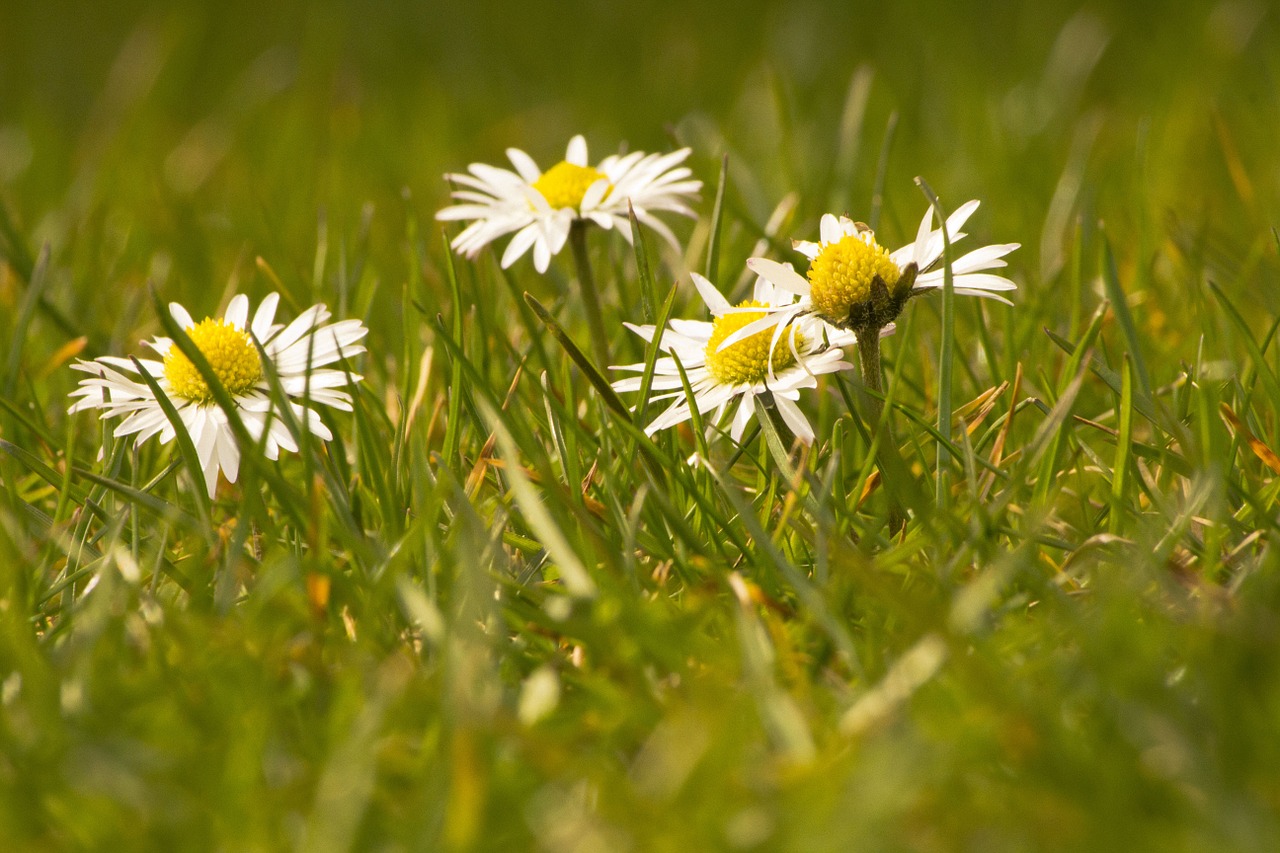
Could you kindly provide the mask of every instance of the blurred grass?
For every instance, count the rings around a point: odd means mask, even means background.
[[[10,3],[0,13],[0,348],[8,355],[0,453],[0,847],[7,849],[302,849],[1273,850],[1280,847],[1277,476],[1268,451],[1280,447],[1276,354],[1280,24],[1266,3],[921,4],[539,3]],[[921,299],[885,350],[913,524],[891,539],[881,490],[860,506],[868,443],[834,386],[811,400],[820,442],[797,462],[804,482],[782,480],[763,441],[711,451],[712,469],[682,465],[697,444],[687,433],[648,440],[608,409],[520,296],[529,290],[580,344],[586,340],[563,256],[547,276],[458,261],[455,292],[433,214],[448,196],[441,174],[520,146],[549,166],[574,132],[586,132],[593,153],[688,144],[707,188],[685,259],[650,251],[656,303],[678,278],[675,317],[696,310],[684,270],[704,268],[720,157],[730,156],[717,263],[727,287],[762,236],[779,258],[829,210],[869,218],[883,134],[896,114],[878,233],[892,247],[910,240],[926,203],[910,180],[922,174],[948,207],[981,197],[966,245],[1014,240],[1015,309],[958,300],[949,509],[931,513],[940,304]],[[146,284],[202,317],[235,291],[281,290],[290,312],[321,300],[372,328],[357,412],[330,419],[344,446],[312,447],[281,462],[284,490],[252,467],[200,518],[171,449],[115,443],[90,417],[65,418],[70,355],[129,354],[159,329]],[[636,264],[626,244],[597,233],[591,243],[610,321],[643,319]],[[642,347],[619,328],[614,352],[643,360]],[[569,583],[575,559],[589,572],[595,594]]]

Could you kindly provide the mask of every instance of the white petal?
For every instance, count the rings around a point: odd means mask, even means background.
[[[744,395],[735,414],[730,432],[731,439],[735,442],[740,443],[747,427],[754,414],[753,395]]]
[[[963,290],[972,291],[1007,291],[1017,289],[1017,285],[1009,279],[992,274],[984,273],[969,273],[954,276],[953,283],[957,291]],[[941,288],[945,285],[944,270],[936,270],[917,280],[912,289],[928,289]]]
[[[549,266],[551,256],[551,252],[544,239],[538,239],[534,245],[534,266],[538,273],[545,273]]]
[[[836,216],[828,213],[823,215],[820,221],[820,238],[823,243],[835,243],[840,241],[845,235],[844,230]]]
[[[481,163],[473,163],[468,167],[471,172],[493,191],[495,195],[504,196],[527,184],[518,174],[512,171]],[[454,177],[461,182],[468,183],[461,180],[462,175]]]
[[[691,419],[691,413],[686,399],[679,399],[648,424],[645,428],[645,433],[650,436],[658,431]]]
[[[961,288],[957,288],[955,292],[960,295],[974,296],[994,300],[1010,306],[1015,305],[1012,301],[990,290],[970,290]]]
[[[957,274],[964,274],[978,271],[1006,266],[1006,262],[1001,259],[1006,255],[1019,248],[1021,244],[1012,243],[1008,244],[994,244],[971,251],[952,263],[953,272]]]
[[[501,267],[505,269],[509,267],[529,249],[540,236],[539,224],[535,223],[525,227],[513,236],[507,246],[501,258]]]
[[[506,150],[507,155],[522,179],[531,184],[537,181],[541,176],[541,171],[534,160],[525,152],[513,147]]]
[[[223,316],[223,320],[237,329],[244,330],[248,319],[248,308],[249,304],[248,297],[243,294],[238,294],[231,299]]]
[[[267,340],[276,312],[280,297],[278,293],[273,292],[263,299],[254,315],[252,326],[252,334],[262,342]]]
[[[699,294],[713,315],[719,316],[729,311],[732,306],[719,290],[707,279],[695,272],[691,272],[690,276]]]
[[[182,329],[187,330],[194,326],[195,322],[187,310],[178,303],[174,302],[169,304],[171,316]]]
[[[322,304],[317,304],[306,310],[293,321],[278,335],[271,340],[267,348],[268,354],[273,355],[283,352],[292,346],[327,320],[330,315],[328,309]]]
[[[585,139],[582,135],[576,135],[570,141],[567,147],[565,161],[573,165],[584,166],[588,166],[588,154],[587,145]]]
[[[218,464],[223,471],[229,483],[237,482],[240,454],[234,437],[229,428],[216,430],[216,447]]]
[[[810,296],[810,289],[809,282],[792,268],[790,264],[784,264],[764,258],[749,258],[746,262],[746,266],[758,275],[762,276],[777,286],[789,292],[805,297]]]
[[[934,211],[931,204],[926,210],[919,227],[917,235],[910,258],[912,262],[916,263],[918,268],[924,268],[922,266],[932,230]],[[905,263],[899,265],[905,266]]]
[[[774,399],[775,407],[788,427],[798,439],[807,444],[812,444],[814,437],[813,429],[796,404],[783,396],[775,394]]]
[[[946,225],[948,235],[953,239],[959,239],[955,237],[967,221],[978,208],[981,203],[977,200],[970,200],[958,208],[948,217]]]
[[[579,205],[579,209],[584,212],[595,208],[610,188],[610,184],[607,178],[601,178],[590,185],[584,194],[582,200]]]
[[[558,211],[553,219],[547,220],[542,223],[548,248],[552,255],[557,254],[563,249],[571,229],[574,217],[572,209],[565,208]],[[544,266],[542,271],[546,271]]]
[[[676,251],[680,251],[680,245],[673,232],[662,222],[643,209],[637,208],[636,213],[637,219],[656,233],[669,245]],[[628,219],[626,231],[624,233],[630,243],[630,228]]]
[[[804,255],[811,261],[815,259],[821,253],[821,244],[808,241],[798,241],[792,240],[792,248]],[[762,240],[760,244],[765,245],[767,242]]]

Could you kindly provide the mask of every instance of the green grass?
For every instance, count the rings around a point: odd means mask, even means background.
[[[1112,850],[1280,850],[1280,621],[1278,364],[1280,28],[1266,3],[1171,3],[905,8],[856,4],[508,4],[6,3],[0,45],[0,842],[4,850]],[[687,144],[704,189],[698,223],[678,223],[684,258],[649,235],[639,256],[613,234],[587,235],[615,360],[634,363],[652,355],[620,323],[701,315],[686,271],[703,270],[738,296],[758,240],[780,259],[831,210],[874,223],[887,246],[905,244],[929,202],[911,180],[922,175],[949,211],[972,196],[984,200],[959,247],[1016,240],[1014,309],[958,297],[945,324],[941,295],[913,302],[884,351],[893,444],[878,457],[892,477],[861,500],[877,467],[852,376],[804,399],[819,440],[807,450],[767,427],[740,448],[681,429],[645,439],[644,422],[602,391],[567,249],[541,277],[530,264],[451,258],[433,215],[448,199],[441,174],[520,146],[548,166],[579,131],[599,157],[621,143],[651,151]],[[371,327],[355,412],[325,414],[335,437],[273,463],[245,462],[240,481],[206,502],[176,446],[132,448],[89,415],[66,416],[72,356],[129,355],[162,329],[153,298],[214,314],[234,291],[258,298],[276,289],[289,316],[318,300]],[[891,498],[911,512],[903,533],[890,532]]]

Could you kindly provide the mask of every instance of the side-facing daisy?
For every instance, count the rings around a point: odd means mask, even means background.
[[[532,247],[535,267],[541,274],[564,246],[574,222],[593,222],[606,229],[616,228],[629,242],[632,238],[628,215],[628,201],[634,208],[637,219],[679,249],[674,233],[653,213],[663,211],[695,217],[685,200],[695,197],[702,185],[687,167],[679,166],[690,154],[688,147],[666,154],[631,153],[607,157],[594,167],[590,165],[585,138],[579,134],[569,142],[564,159],[543,173],[527,153],[512,147],[506,153],[516,171],[478,163],[470,164],[467,174],[449,174],[445,177],[461,187],[451,194],[458,204],[440,210],[435,217],[440,220],[474,220],[453,240],[452,247],[467,257],[475,257],[487,244],[514,232],[502,256],[501,265],[506,269]]]
[[[351,411],[351,395],[339,389],[362,378],[358,375],[325,366],[366,351],[359,343],[369,331],[358,319],[328,324],[332,314],[322,303],[311,307],[286,326],[274,322],[280,295],[273,293],[264,299],[249,322],[249,299],[242,294],[233,297],[221,319],[207,318],[197,323],[182,305],[170,303],[170,314],[208,361],[215,376],[235,402],[237,414],[253,440],[262,441],[267,459],[277,459],[281,449],[297,452],[298,447],[271,400],[269,379],[255,342],[260,344],[297,420],[311,433],[327,441],[333,436],[310,405],[317,403]],[[77,399],[68,412],[101,408],[102,418],[125,417],[113,432],[116,437],[135,436],[135,447],[157,434],[162,445],[177,436],[151,388],[140,378],[139,365],[173,404],[196,449],[203,479],[211,499],[215,494],[219,469],[231,483],[237,480],[241,452],[223,409],[215,403],[213,392],[191,360],[169,338],[159,337],[145,343],[161,358],[136,360],[107,356],[90,361],[79,360],[72,368],[89,374],[69,396]]]
[[[715,411],[710,423],[719,424],[735,400],[738,406],[729,432],[732,439],[739,442],[754,413],[754,397],[770,398],[789,429],[805,443],[813,442],[814,431],[797,404],[800,389],[816,387],[818,375],[851,368],[841,348],[855,342],[853,333],[832,328],[811,318],[767,325],[755,333],[724,348],[721,343],[741,328],[768,318],[767,309],[782,308],[795,302],[795,295],[779,290],[762,277],[756,280],[753,297],[733,307],[709,280],[695,273],[690,276],[713,317],[713,321],[672,320],[659,339],[659,348],[670,355],[657,359],[650,391],[656,392],[652,399],[674,401],[645,428],[648,435],[691,419],[692,414],[679,372],[683,366],[699,414]],[[618,392],[638,391],[643,378],[631,377],[612,383]],[[648,342],[655,336],[655,326],[625,325]],[[642,374],[644,363],[613,368]]]
[[[825,214],[820,221],[820,242],[794,241],[794,247],[810,261],[806,278],[789,265],[763,258],[749,258],[747,266],[779,287],[800,297],[796,303],[783,309],[785,313],[813,312],[832,325],[870,334],[891,324],[912,297],[943,286],[945,271],[939,265],[945,247],[941,229],[933,229],[933,210],[931,206],[922,219],[915,242],[891,252],[879,244],[870,228],[848,218]],[[951,262],[955,293],[985,297],[1012,304],[1000,293],[1017,289],[1014,281],[986,271],[1007,266],[1003,257],[1019,247],[1017,243],[986,245]],[[953,245],[966,235],[960,230],[980,204],[972,199],[949,216],[946,225],[948,238]],[[742,334],[754,332],[749,326]]]

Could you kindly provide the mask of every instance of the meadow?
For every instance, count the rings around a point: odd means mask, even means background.
[[[1280,18],[1263,0],[1052,3],[600,2],[173,3],[0,0],[0,850],[469,850],[1274,851],[1280,843],[1280,383]],[[646,434],[664,404],[612,388],[618,363],[653,367],[660,352],[623,326],[710,319],[691,274],[703,274],[736,304],[751,294],[751,256],[806,266],[791,241],[817,239],[823,214],[849,214],[889,247],[910,246],[930,201],[917,176],[946,212],[979,198],[960,250],[1008,242],[1009,305],[941,290],[911,300],[882,346],[884,392],[868,389],[857,368],[822,376],[798,400],[815,440],[800,442],[764,397],[741,441],[699,419]],[[368,329],[360,352],[335,364],[352,409],[317,407],[318,426],[283,418],[279,459],[241,434],[239,478],[206,491],[195,441],[135,442],[93,411],[70,412],[81,359],[148,357],[143,340],[186,337],[166,306],[179,302],[197,321],[278,292],[280,325],[318,303]],[[449,248],[463,225],[435,219],[470,163],[504,164],[512,146],[550,168],[581,133],[592,156],[689,148],[697,217],[661,216],[677,243],[642,225],[633,247],[612,228],[585,232],[606,340],[600,341],[568,246],[539,274],[531,254],[503,267],[504,236],[469,259]],[[285,370],[266,372],[273,401],[290,394]]]

